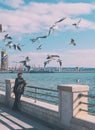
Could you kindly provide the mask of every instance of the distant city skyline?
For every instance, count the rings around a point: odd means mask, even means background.
[[[95,57],[94,59],[95,51],[95,17],[95,3],[91,0],[76,0],[78,1],[72,0],[38,0],[1,0],[0,3],[0,24],[2,24],[3,30],[7,32],[0,33],[0,48],[2,51],[2,48],[7,50],[8,55],[9,59],[9,67],[11,67],[17,65],[18,67],[19,63],[17,63],[27,57],[28,55],[31,60],[29,63],[32,67],[33,65],[40,66],[44,67],[44,62],[46,59],[47,55],[51,54],[55,54],[59,55],[61,60],[62,60],[62,67],[95,67]],[[16,44],[19,44],[22,50],[23,51],[15,50],[11,46],[11,50],[8,46],[4,46],[8,43],[3,41],[5,34],[9,34],[12,38],[12,42]],[[52,30],[50,35],[46,38],[41,38],[35,42],[34,43],[29,39],[32,39],[40,36],[44,36],[48,34],[49,29],[53,26],[55,22],[65,17],[66,17],[66,19],[57,24],[54,28],[54,31]],[[55,66],[57,67],[60,65],[54,60],[48,64],[47,67],[51,66]],[[77,23],[80,19],[80,23],[78,24],[78,28],[76,28],[73,24]],[[74,40],[76,44],[77,45],[70,44],[72,38]],[[41,49],[36,49],[40,46],[41,44]]]

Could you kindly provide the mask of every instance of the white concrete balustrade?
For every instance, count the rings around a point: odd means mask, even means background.
[[[34,116],[46,122],[51,123],[55,125],[59,126],[65,130],[95,130],[95,116],[90,115],[86,112],[85,111],[81,111],[81,109],[84,109],[88,111],[88,106],[84,104],[81,104],[82,101],[86,103],[88,102],[88,98],[86,97],[82,97],[78,96],[81,94],[85,94],[87,95],[89,90],[89,86],[87,85],[68,84],[62,84],[57,86],[58,91],[59,95],[59,102],[58,106],[47,103],[40,101],[35,102],[33,99],[22,96],[21,101],[21,108],[20,106],[21,111],[22,111],[30,115],[30,116]],[[12,91],[13,89],[14,83],[14,79],[13,79],[6,80],[6,92],[5,94],[0,91],[0,103],[1,103],[5,104],[11,108],[13,104],[14,100],[14,95]]]

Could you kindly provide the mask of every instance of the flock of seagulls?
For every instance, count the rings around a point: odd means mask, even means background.
[[[34,38],[29,39],[32,41],[32,43],[36,42],[41,39],[45,39],[49,37],[56,28],[58,23],[64,22],[63,21],[67,18],[65,17],[64,17],[60,19],[53,24],[49,29],[47,34],[42,36],[38,36]],[[13,41],[13,39],[9,34],[5,34],[4,39],[3,39],[5,43],[5,46],[11,48],[9,49],[14,48],[14,50],[18,50],[21,51],[22,50],[21,47],[23,45],[19,44],[15,44]],[[44,67],[52,61],[52,60],[56,60],[59,64],[61,67],[62,65],[62,60],[61,60],[59,55],[49,55],[46,57],[46,61],[44,63]],[[30,59],[28,58],[30,57],[28,57],[27,56],[25,60],[20,62],[21,63],[23,63],[29,70],[30,68],[27,64],[27,63]],[[77,30],[79,27],[79,25],[81,21],[81,18],[80,20],[72,24],[72,26],[74,26]],[[76,46],[76,43],[74,39],[72,37],[69,44],[72,44],[70,45]],[[5,32],[7,32],[2,29],[2,24],[0,24],[0,33]],[[43,45],[44,44],[41,44],[35,49],[40,50],[41,50]]]
[[[9,34],[5,34],[4,37],[4,39],[3,39],[6,47],[7,46],[10,48],[12,48],[13,46],[14,50],[18,50],[21,51],[21,49],[20,44],[17,44],[13,43],[13,39]],[[7,31],[3,31],[2,26],[2,24],[0,24],[0,33],[6,32]]]
[[[35,37],[37,38],[29,39],[33,42],[35,42],[40,39],[46,38],[51,34],[52,30],[54,30],[55,27],[57,23],[61,22],[67,18],[65,17],[57,21],[50,27],[47,35],[41,36]]]
[[[21,51],[20,44],[17,44],[13,43],[12,39],[13,41],[13,38],[8,34],[7,33],[4,37],[4,42],[8,41],[7,42],[6,44],[5,42],[5,46],[9,46],[7,47],[12,48],[13,46],[14,50],[18,50]]]
[[[54,31],[58,23],[59,23],[65,20],[66,18],[67,17],[63,17],[63,18],[55,22],[49,29],[47,35],[39,36],[35,38],[29,39],[33,42],[32,43],[36,42],[41,39],[45,39],[45,38],[49,37],[52,32],[53,31]],[[76,22],[71,25],[74,26],[77,30],[79,27],[79,25],[81,21],[81,19],[78,19],[80,20]],[[74,39],[72,37],[70,43],[70,44],[75,46],[76,44]],[[42,48],[42,44],[38,46],[37,49],[37,50],[41,50]]]
[[[62,60],[61,60],[59,55],[49,55],[46,57],[46,61],[44,63],[44,67],[46,67],[46,65],[50,63],[50,62],[54,60],[58,62],[61,68],[62,64]]]
[[[57,24],[64,21],[67,17],[64,17],[60,19],[53,24],[49,29],[47,34],[42,36],[39,36],[35,38],[32,38],[30,39],[33,43],[38,41],[40,39],[45,39],[50,36],[53,31],[54,31],[57,26]],[[13,46],[14,50],[18,50],[21,51],[22,49],[21,50],[21,45],[19,44],[15,44],[12,40],[14,39],[8,34],[7,33],[4,37],[4,41],[6,41],[8,42],[4,45],[7,46],[10,48],[12,48]],[[81,19],[78,19],[80,20],[76,22],[71,25],[74,26],[77,30],[79,27],[79,25],[81,21]],[[75,47],[76,44],[74,39],[72,37],[71,40],[69,44],[74,45]],[[41,44],[35,49],[40,50],[41,50],[43,45],[44,44]],[[2,28],[2,24],[0,24],[0,33],[5,32],[7,31],[3,31]]]

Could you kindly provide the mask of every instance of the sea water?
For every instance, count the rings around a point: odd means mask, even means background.
[[[71,72],[73,73],[69,72],[71,73],[23,73],[23,78],[27,81],[27,85],[41,88],[46,88],[50,89],[57,90],[57,86],[61,84],[74,84],[89,85],[89,93],[87,94],[91,95],[95,95],[95,73],[91,73],[85,72],[86,73],[80,72]],[[0,73],[0,82],[3,83],[1,82],[5,83],[5,80],[8,79],[15,79],[17,77],[17,73]],[[93,101],[90,97],[89,99],[89,102],[95,104],[95,98]],[[93,107],[93,109],[89,107],[89,109],[94,110],[95,110]]]
[[[23,77],[27,82],[28,85],[37,87],[46,88],[52,89],[56,90],[57,89],[57,85],[62,84],[76,84],[89,85],[90,90],[89,91],[90,94],[95,94],[95,73],[83,73],[79,72],[77,73],[74,72],[70,73],[23,73]],[[5,82],[6,79],[15,79],[17,77],[17,73],[0,73],[0,82]]]
[[[91,94],[95,95],[95,73],[83,73],[79,72],[77,73],[74,72],[70,73],[23,73],[23,77],[27,82],[27,83],[29,86],[33,86],[42,88],[46,88],[50,89],[57,90],[57,85],[62,84],[76,84],[89,85],[90,91],[89,89],[89,94]],[[8,79],[15,79],[17,77],[17,73],[1,73],[0,76],[0,82],[6,83],[5,82],[5,80]]]

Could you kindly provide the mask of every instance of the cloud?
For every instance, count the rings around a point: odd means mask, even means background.
[[[20,6],[24,4],[24,0],[0,0],[0,3],[14,8],[18,8]]]
[[[15,7],[19,7],[17,9],[13,10],[4,9],[0,9],[0,16],[1,22],[6,29],[11,32],[29,33],[42,32],[48,30],[50,26],[54,24],[54,22],[65,16],[67,17],[66,21],[64,20],[65,21],[61,23],[57,26],[68,26],[68,29],[72,29],[70,25],[72,25],[73,22],[79,20],[80,18],[83,19],[82,20],[80,24],[80,28],[82,28],[95,29],[95,23],[86,19],[85,19],[81,18],[82,17],[82,15],[87,15],[92,13],[95,9],[95,4],[81,3],[66,3],[62,2],[54,4],[54,3],[51,4],[47,3],[43,3],[29,2],[31,3],[24,5],[26,4],[22,1],[24,0],[12,0],[8,1],[6,0],[3,2],[3,0],[1,2],[6,4],[11,6],[15,8]],[[74,18],[77,17],[77,19]],[[58,28],[61,29],[61,28],[62,27]]]
[[[63,55],[64,54],[60,54],[63,58],[62,57],[63,61],[63,66],[69,66],[67,67],[73,66],[73,67],[77,66],[82,67],[95,67],[95,58],[94,57],[95,53],[95,49],[83,49],[79,50],[69,50],[63,53],[65,54]]]

